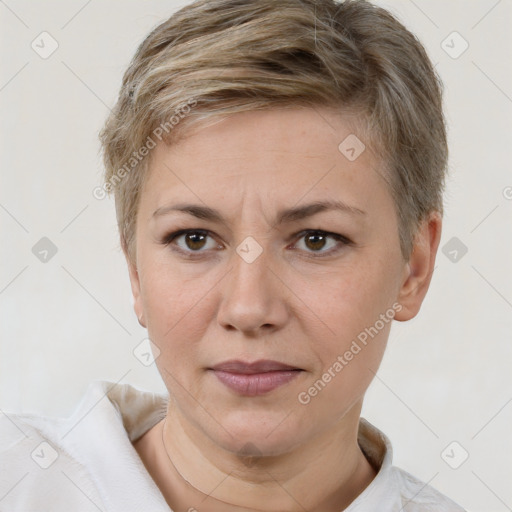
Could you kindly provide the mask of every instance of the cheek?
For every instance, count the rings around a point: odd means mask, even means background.
[[[330,329],[330,332],[346,340],[355,336],[364,328],[374,324],[381,314],[386,312],[392,305],[395,298],[396,282],[390,269],[374,261],[358,261],[354,264],[325,276],[308,292],[308,302],[318,315]]]
[[[316,368],[317,378],[328,372],[324,380],[336,380],[346,391],[352,388],[352,383],[357,387],[361,384],[364,388],[370,381],[373,376],[371,370],[376,372],[382,358],[391,326],[394,310],[383,298],[364,294],[356,295],[342,294],[332,295],[333,300],[338,299],[332,314],[326,321],[330,327],[330,332],[328,336],[316,337],[318,343],[314,349],[320,365]]]
[[[369,306],[368,302],[347,300],[340,305],[338,302],[338,317],[329,319],[334,328],[335,335],[317,338],[318,343],[313,349],[318,363],[306,383],[300,390],[296,398],[301,407],[305,407],[308,417],[322,417],[327,422],[336,422],[357,402],[362,399],[382,361],[394,313],[392,308]]]
[[[160,251],[150,256],[141,276],[141,289],[145,311],[149,322],[160,330],[164,329],[169,330],[179,321],[189,315],[194,315],[194,309],[198,305],[208,289],[212,287],[213,281],[207,273],[200,275],[191,271],[184,266],[174,264],[169,256]]]
[[[149,337],[159,347],[161,357],[158,358],[157,363],[175,367],[186,366],[189,361],[193,361],[195,351],[211,321],[212,306],[208,291],[212,289],[218,280],[206,273],[201,276],[196,274],[190,275],[183,271],[183,267],[177,268],[170,267],[169,263],[161,264],[153,260],[141,278],[142,285],[141,290]]]
[[[344,389],[343,394],[350,390],[350,395],[366,388],[376,372],[382,358],[395,312],[393,305],[395,300],[394,293],[396,286],[391,268],[382,263],[386,259],[368,258],[368,261],[359,261],[352,266],[326,276],[314,289],[319,291],[309,295],[309,303],[323,322],[315,332],[309,332],[308,338],[315,340],[311,347],[317,361],[314,369],[315,379],[322,378],[325,372],[330,372],[324,379],[334,383],[329,385],[332,393],[339,387]]]

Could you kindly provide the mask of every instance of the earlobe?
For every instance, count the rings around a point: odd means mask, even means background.
[[[416,316],[420,309],[429,287],[434,269],[436,255],[440,240],[442,225],[442,220],[441,215],[437,212],[432,212],[420,225],[416,234],[412,252],[409,260],[404,267],[404,278],[399,293],[397,301],[402,305],[402,309],[395,316],[395,320],[402,321],[406,321],[411,319]]]

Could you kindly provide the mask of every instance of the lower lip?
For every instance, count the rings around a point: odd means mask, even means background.
[[[246,396],[256,396],[265,394],[289,382],[298,376],[301,371],[274,371],[256,374],[242,374],[213,370],[216,377],[226,386],[239,394]]]

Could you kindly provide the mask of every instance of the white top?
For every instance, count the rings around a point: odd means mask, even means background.
[[[70,418],[51,418],[32,414],[0,413],[0,512],[34,512],[39,511],[72,512],[167,512],[171,510],[137,453],[132,443],[166,416],[168,395],[144,391],[127,384],[117,384],[109,381],[95,380],[90,383],[86,392]],[[461,507],[403,470],[392,466],[392,447],[387,437],[365,420],[361,418],[359,430],[359,445],[373,465],[380,468],[374,480],[344,512],[466,512]]]

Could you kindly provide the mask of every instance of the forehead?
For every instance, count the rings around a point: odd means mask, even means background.
[[[185,196],[195,202],[203,198],[210,200],[214,197],[221,202],[233,196],[260,204],[275,202],[297,202],[307,195],[308,202],[330,199],[343,201],[361,209],[378,188],[387,187],[382,171],[382,166],[359,131],[356,135],[358,121],[326,108],[301,108],[241,112],[205,125],[196,126],[174,145],[158,144],[153,152],[147,181],[143,197],[160,208],[169,200],[181,199]]]
[[[177,144],[170,145],[181,153],[188,153],[188,157],[208,159],[208,155],[197,152],[198,147],[220,155],[225,147],[229,147],[229,154],[223,156],[245,157],[247,152],[274,151],[292,152],[302,156],[307,155],[312,158],[331,155],[338,150],[338,144],[349,135],[358,133],[360,138],[364,138],[360,133],[361,118],[353,114],[343,114],[331,108],[319,106],[311,107],[295,107],[254,110],[237,112],[226,117],[213,117],[186,130],[184,135]],[[217,144],[222,139],[222,146]],[[160,144],[160,148],[166,145]]]

